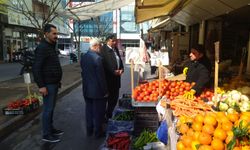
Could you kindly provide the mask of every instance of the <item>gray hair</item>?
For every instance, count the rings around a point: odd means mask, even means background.
[[[92,38],[89,43],[91,48],[93,46],[99,44],[100,44],[100,40],[97,38]]]

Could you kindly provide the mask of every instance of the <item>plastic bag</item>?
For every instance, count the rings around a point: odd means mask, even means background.
[[[133,111],[135,110],[131,109],[122,108],[119,107],[113,111],[112,118],[122,113],[130,111],[128,112],[135,112]]]
[[[157,137],[162,143],[167,144],[168,142],[168,126],[166,121],[164,121],[166,120],[162,121],[160,126],[159,127],[157,131]]]
[[[108,135],[110,133],[116,133],[124,131],[128,132],[132,134],[132,133],[134,130],[134,121],[118,121],[110,119],[108,123],[107,130]]]

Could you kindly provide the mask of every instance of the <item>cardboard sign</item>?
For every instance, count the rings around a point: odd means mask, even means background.
[[[153,52],[155,53],[150,53],[150,58],[151,56],[150,60],[151,62],[151,66],[159,66],[161,62],[161,65],[169,65],[169,57],[168,52]]]
[[[126,48],[125,57],[125,63],[127,64],[131,64],[130,62],[132,59],[135,65],[138,64],[144,64],[144,62],[142,60],[142,56],[140,54],[139,47],[128,47]]]
[[[24,82],[27,84],[30,84],[31,82],[30,74],[29,73],[25,73],[23,74],[24,78]]]

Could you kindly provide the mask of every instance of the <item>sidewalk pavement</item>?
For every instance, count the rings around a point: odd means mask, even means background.
[[[27,87],[22,76],[17,78],[6,81],[0,82],[0,110],[4,107],[10,102],[27,96]],[[6,116],[1,113],[0,114],[0,141],[3,139],[16,129],[20,127],[25,123],[31,120],[41,112],[41,107],[36,111],[32,112],[25,115],[10,116]],[[81,69],[79,63],[76,63],[72,64],[66,65],[62,67],[63,71],[62,86],[59,92],[58,98],[62,97],[81,84]],[[31,86],[30,84],[31,93],[35,93],[34,92],[38,93],[38,88],[34,82],[32,82]]]

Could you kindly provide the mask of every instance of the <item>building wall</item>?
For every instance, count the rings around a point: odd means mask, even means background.
[[[121,8],[114,11],[113,12],[113,21],[114,23],[113,28],[113,32],[116,33],[118,41],[118,48],[121,50],[125,50],[126,47],[139,47],[140,31],[140,25],[135,23],[134,10],[134,3],[133,3]]]

